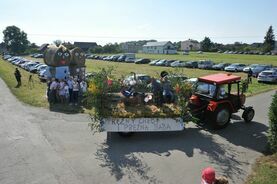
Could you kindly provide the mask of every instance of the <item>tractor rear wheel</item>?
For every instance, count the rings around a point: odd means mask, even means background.
[[[210,117],[211,124],[214,129],[221,129],[226,127],[230,123],[231,113],[228,107],[224,105],[221,105],[217,107],[217,108],[214,112],[210,112],[211,118]]]

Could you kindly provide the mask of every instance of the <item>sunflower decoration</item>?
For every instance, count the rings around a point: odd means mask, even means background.
[[[92,83],[89,83],[88,91],[93,94],[95,94],[99,93],[99,90],[97,86],[94,82],[90,82]]]

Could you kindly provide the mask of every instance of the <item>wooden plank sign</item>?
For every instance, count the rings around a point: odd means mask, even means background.
[[[169,131],[182,131],[184,128],[184,124],[182,119],[180,118],[104,118],[101,123],[101,127],[103,131],[112,132],[150,132]]]

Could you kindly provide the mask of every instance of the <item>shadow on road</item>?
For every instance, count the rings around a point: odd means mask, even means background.
[[[84,108],[83,110],[82,106],[77,105],[75,106],[76,105],[62,104],[55,103],[53,104],[54,103],[49,103],[49,110],[53,112],[57,112],[67,114],[75,114],[82,113],[84,112]]]
[[[225,138],[226,140],[235,145],[244,147],[262,153],[266,151],[267,141],[267,139],[266,134],[268,130],[267,126],[261,123],[253,121],[248,123],[246,123],[242,120],[241,120],[230,124],[227,128],[219,131],[209,131],[213,134],[217,134]]]
[[[114,175],[117,181],[121,179],[126,171],[135,172],[143,179],[151,183],[157,183],[159,182],[155,176],[148,176],[149,166],[141,161],[141,153],[151,153],[163,157],[170,156],[172,150],[178,150],[184,153],[188,157],[193,157],[195,148],[196,149],[200,150],[200,153],[209,157],[212,162],[223,167],[222,169],[226,176],[236,175],[239,176],[245,174],[241,166],[247,164],[236,159],[241,153],[232,146],[226,144],[222,144],[215,140],[213,134],[223,137],[229,142],[235,145],[240,146],[261,152],[264,151],[266,143],[266,137],[264,133],[267,131],[267,127],[261,123],[255,122],[247,124],[243,122],[236,122],[230,124],[226,129],[218,131],[205,131],[201,128],[189,128],[182,132],[154,133],[135,133],[132,137],[124,138],[115,133],[111,135],[111,137],[108,136],[107,143],[99,145],[99,148],[96,153],[96,158],[102,162],[101,167],[109,167],[111,175]]]

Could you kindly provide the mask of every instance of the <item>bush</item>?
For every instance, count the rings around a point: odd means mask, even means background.
[[[269,111],[269,130],[268,139],[271,151],[275,152],[273,153],[277,152],[277,91],[273,97],[273,98]]]

